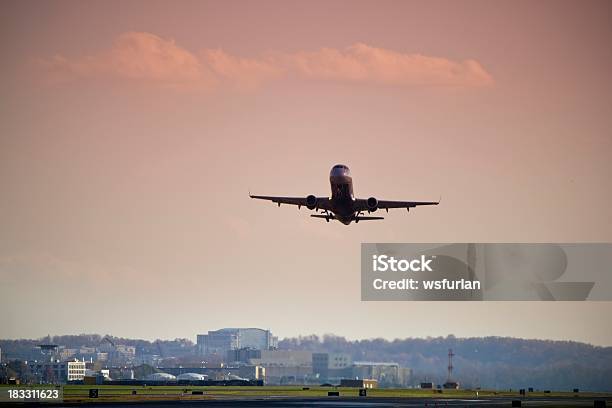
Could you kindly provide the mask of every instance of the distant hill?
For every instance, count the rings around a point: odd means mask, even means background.
[[[279,343],[279,348],[285,349],[336,352],[344,352],[350,354],[354,360],[383,361],[392,361],[412,369],[417,382],[427,380],[442,384],[446,380],[449,348],[453,348],[454,379],[460,382],[463,387],[476,387],[501,389],[533,387],[537,389],[566,390],[575,388],[597,391],[612,391],[612,347],[599,347],[577,342],[567,341],[533,340],[505,337],[458,338],[453,336],[432,338],[413,338],[392,340],[378,339],[350,341],[342,337],[331,335],[320,337],[314,335],[283,339]]]

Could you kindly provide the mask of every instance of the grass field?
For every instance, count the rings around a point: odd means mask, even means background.
[[[273,397],[320,397],[327,396],[328,391],[339,391],[340,396],[351,397],[358,397],[359,388],[329,387],[310,386],[307,390],[300,386],[268,386],[258,387],[241,386],[237,387],[207,386],[134,386],[112,385],[66,385],[63,389],[65,402],[97,402],[151,400],[179,400],[234,398]],[[441,394],[434,390],[412,389],[368,389],[368,397],[419,398],[476,398],[476,391],[470,390],[444,390]],[[543,397],[556,398],[560,397],[571,398],[578,396],[582,398],[611,398],[610,393],[591,393],[583,392],[576,394],[569,392],[533,392],[526,395],[532,398]],[[478,390],[478,398],[497,397],[520,398],[519,392]],[[89,399],[89,389],[98,389],[99,397],[95,399]],[[192,394],[193,391],[202,391],[204,394]]]

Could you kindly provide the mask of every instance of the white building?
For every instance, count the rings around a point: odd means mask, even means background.
[[[67,381],[83,380],[85,376],[86,365],[84,361],[75,360],[67,362]]]

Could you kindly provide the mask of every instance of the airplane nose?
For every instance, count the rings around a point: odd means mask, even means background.
[[[350,177],[350,171],[347,166],[341,165],[337,165],[332,168],[332,169],[330,173],[330,177],[335,177],[333,178],[340,177]]]

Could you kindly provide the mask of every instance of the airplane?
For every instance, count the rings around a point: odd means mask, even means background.
[[[328,222],[332,220],[337,220],[346,225],[355,222],[370,220],[381,220],[385,217],[363,215],[364,211],[371,213],[383,208],[388,212],[390,208],[406,208],[409,212],[410,208],[425,205],[438,205],[440,201],[434,202],[400,201],[377,200],[374,196],[367,199],[355,199],[353,193],[352,177],[349,168],[341,163],[333,166],[330,173],[331,197],[318,197],[311,195],[304,197],[282,197],[253,195],[249,194],[250,198],[268,200],[277,203],[279,207],[283,204],[297,205],[299,210],[303,205],[311,210],[315,210],[318,214],[312,214],[311,217],[324,219]]]

